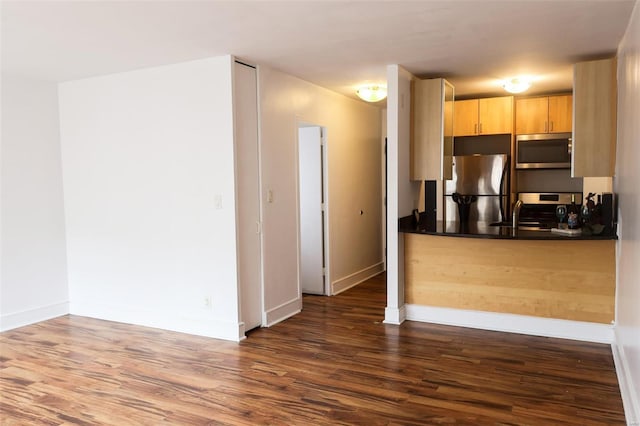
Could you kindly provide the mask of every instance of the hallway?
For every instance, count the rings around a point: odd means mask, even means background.
[[[255,330],[240,344],[154,329],[73,316],[62,317],[0,334],[1,355],[0,392],[1,424],[163,424],[200,425],[209,424],[252,425],[365,424],[369,425],[482,424],[624,424],[623,410],[610,347],[606,345],[410,322],[397,326],[382,324],[386,299],[384,275],[379,275],[335,297],[305,296],[303,312],[275,326]]]

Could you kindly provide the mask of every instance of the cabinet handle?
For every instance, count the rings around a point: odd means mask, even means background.
[[[474,125],[474,134],[477,134],[478,132],[478,125],[476,122]]]
[[[482,123],[480,123],[479,126],[479,133],[482,134]]]
[[[548,123],[549,122],[545,121],[544,130],[545,133],[548,132]]]
[[[553,132],[553,121],[550,122],[550,127],[549,131],[552,132]]]

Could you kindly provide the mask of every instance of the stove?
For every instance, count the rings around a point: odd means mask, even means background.
[[[562,204],[568,206],[574,201],[579,206],[581,206],[583,193],[573,193],[569,192],[555,193],[530,193],[518,193],[518,198],[523,204],[520,211],[519,221],[520,225],[540,229],[550,229],[557,226],[558,219],[555,214],[556,207]]]

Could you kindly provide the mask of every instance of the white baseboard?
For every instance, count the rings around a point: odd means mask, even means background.
[[[269,310],[265,313],[265,317],[263,322],[264,326],[269,327],[278,323],[300,312],[302,308],[302,300],[300,297],[296,297],[296,298],[282,304],[274,308]]]
[[[351,288],[384,271],[384,262],[379,262],[347,276],[339,279],[332,282],[331,287],[331,295],[335,295]]]
[[[640,425],[640,406],[639,395],[635,388],[624,350],[615,341],[612,345],[612,351],[624,408],[626,420],[629,426],[636,426]]]
[[[614,330],[612,325],[519,315],[435,307],[406,304],[406,319],[410,320],[456,326],[523,334],[611,344],[614,340]]]
[[[239,322],[229,322],[218,319],[209,314],[192,315],[181,312],[159,312],[141,309],[137,307],[107,305],[92,303],[81,303],[73,302],[70,307],[70,314],[75,315],[148,327],[219,339],[238,342],[244,338],[244,328]]]
[[[69,314],[69,302],[62,302],[14,313],[0,316],[0,331],[5,331],[36,323],[64,315]]]
[[[393,308],[385,307],[385,318],[383,323],[387,324],[398,325],[402,324],[406,318],[406,311],[405,304],[399,308]]]
[[[240,322],[238,325],[238,329],[239,341],[246,339],[246,329],[245,324],[244,322]]]

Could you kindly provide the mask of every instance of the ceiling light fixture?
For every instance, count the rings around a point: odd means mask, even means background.
[[[531,78],[527,77],[515,77],[503,81],[502,87],[509,93],[521,93],[525,91],[530,88],[531,84]]]
[[[387,97],[387,87],[380,85],[367,85],[359,88],[356,92],[359,97],[365,101],[370,102],[377,102],[382,100]]]

